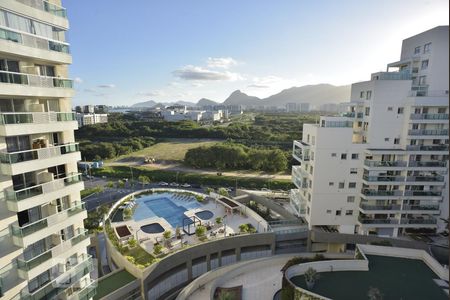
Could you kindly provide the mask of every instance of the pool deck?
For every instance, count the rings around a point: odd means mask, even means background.
[[[396,300],[401,299],[416,300],[431,299],[435,300],[444,299],[448,299],[446,292],[433,279],[440,279],[422,260],[371,255],[368,255],[369,265],[369,271],[350,271],[328,272],[320,273],[320,276],[311,292],[336,300],[353,299],[368,299],[367,294],[370,287],[379,289],[382,294],[384,300]],[[306,288],[304,276],[295,276],[291,280],[300,287]]]

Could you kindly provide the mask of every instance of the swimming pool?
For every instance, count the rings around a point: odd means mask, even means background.
[[[173,227],[182,226],[183,218],[187,217],[183,214],[188,210],[200,207],[200,205],[197,201],[194,196],[190,196],[173,193],[159,193],[157,194],[144,195],[136,197],[137,208],[135,210],[133,217],[135,221],[138,221],[154,217],[159,217],[163,218]]]
[[[160,233],[164,232],[164,228],[158,223],[152,223],[147,225],[141,226],[141,228],[143,232],[151,234]]]
[[[211,219],[214,215],[213,212],[212,212],[208,210],[205,210],[197,212],[194,214],[202,220],[207,220]]]

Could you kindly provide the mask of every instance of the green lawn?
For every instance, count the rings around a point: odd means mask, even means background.
[[[145,157],[153,157],[158,160],[180,161],[184,160],[185,154],[189,149],[196,148],[202,146],[210,146],[217,143],[222,142],[218,140],[192,139],[171,139],[166,141],[158,143],[154,145],[141,150],[117,157],[112,161],[127,161]]]
[[[100,299],[101,298],[122,287],[135,280],[136,278],[125,270],[123,270],[116,273],[105,278],[98,281],[97,292],[95,296],[94,295],[94,300]]]
[[[439,278],[427,265],[420,260],[369,255],[369,271],[360,271],[326,272],[320,273],[320,277],[316,282],[312,292],[337,300],[368,299],[367,293],[370,287],[378,288],[383,295],[383,300],[400,300],[398,299],[418,300],[431,299],[436,300],[443,299],[448,299],[448,297],[444,292],[433,280]],[[292,278],[293,282],[302,288],[306,288],[304,276],[297,276]]]

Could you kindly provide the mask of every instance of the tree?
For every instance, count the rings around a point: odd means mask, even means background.
[[[161,245],[158,244],[154,245],[153,250],[153,251],[155,255],[159,255],[162,251],[163,247]]]
[[[125,182],[121,180],[118,180],[117,185],[118,188],[124,188],[125,186]]]
[[[108,181],[106,185],[107,188],[113,188],[114,187],[114,183],[112,181]]]
[[[205,191],[208,195],[212,192],[214,192],[214,189],[213,189],[209,187],[208,186],[205,190]]]
[[[177,226],[175,230],[175,234],[178,239],[182,238],[181,237],[181,230],[179,226]]]
[[[124,219],[130,219],[132,215],[132,210],[130,208],[127,208],[123,209],[123,215]]]
[[[137,246],[137,240],[133,237],[129,239],[128,242],[128,246],[131,248],[133,248]]]
[[[200,238],[204,236],[206,232],[206,227],[201,225],[196,227],[195,233],[198,238]]]
[[[216,224],[220,225],[221,224],[223,220],[222,221],[222,217],[217,217],[215,220]]]
[[[224,188],[219,188],[218,190],[218,194],[223,195],[221,196],[229,197],[229,195],[228,191]]]
[[[370,287],[367,295],[370,300],[381,300],[383,299],[383,295],[379,289],[374,287]]]
[[[138,179],[141,183],[143,188],[144,188],[144,185],[149,183],[150,181],[149,177],[144,175],[140,175],[138,178]]]
[[[170,230],[166,230],[165,232],[164,230],[163,236],[165,239],[169,239],[170,238],[172,234]]]
[[[240,226],[239,224],[239,229],[241,233],[245,233],[249,231],[249,227],[248,224],[241,224]]]

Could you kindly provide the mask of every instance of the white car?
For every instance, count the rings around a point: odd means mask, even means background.
[[[192,187],[191,186],[191,185],[187,183],[184,183],[179,186],[186,188]]]
[[[177,183],[173,182],[168,185],[170,186],[177,187],[180,185]]]
[[[167,186],[170,185],[166,182],[159,182],[158,185],[163,186]]]

